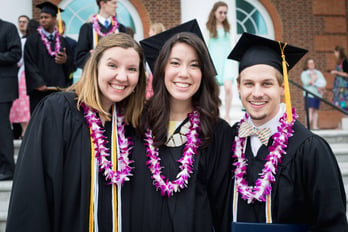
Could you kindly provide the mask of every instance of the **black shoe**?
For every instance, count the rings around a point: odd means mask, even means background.
[[[13,178],[13,174],[4,174],[0,173],[0,181],[5,180],[12,180]]]

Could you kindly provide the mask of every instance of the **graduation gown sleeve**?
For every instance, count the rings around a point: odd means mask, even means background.
[[[83,119],[83,113],[77,110],[74,99],[75,95],[71,93],[57,93],[51,95],[39,104],[29,123],[19,154],[14,179],[8,214],[7,232],[30,231],[42,232],[75,231],[87,231],[88,223],[90,177],[90,154],[89,131]]]
[[[305,201],[303,205],[308,205],[299,214],[307,213],[308,220],[313,224],[312,229],[314,231],[344,231],[347,229],[346,208],[346,199],[344,187],[341,174],[335,156],[326,141],[318,136],[314,135],[306,139],[296,152],[295,159],[296,165],[293,166],[301,177],[304,179],[297,184],[297,188],[300,189],[302,184],[304,192],[303,197]],[[285,213],[287,213],[280,208],[279,209],[282,213],[282,217],[278,220],[285,220]],[[286,199],[281,199],[285,205],[287,206]],[[279,189],[286,183],[283,182]],[[292,173],[292,177],[297,174]],[[296,210],[292,213],[296,214]]]
[[[91,23],[86,23],[81,26],[79,34],[78,41],[76,47],[75,59],[75,63],[77,67],[83,69],[83,67],[90,55],[90,50],[93,49],[93,37],[92,28],[93,28]]]

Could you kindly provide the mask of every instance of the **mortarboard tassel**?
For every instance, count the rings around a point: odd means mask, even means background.
[[[282,62],[283,73],[284,83],[285,100],[287,117],[287,121],[290,122],[292,121],[292,109],[290,93],[289,83],[288,79],[287,64],[285,57],[284,51],[287,44],[286,42],[282,48],[282,45],[280,41],[279,43],[281,52]]]
[[[61,36],[63,32],[62,20],[61,19],[61,14],[59,6],[58,9],[58,31]]]

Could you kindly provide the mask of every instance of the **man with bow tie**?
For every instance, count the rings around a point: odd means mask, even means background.
[[[303,56],[308,51],[287,44],[246,33],[244,33],[228,58],[239,61],[239,76],[237,80],[239,93],[242,103],[246,110],[244,118],[233,126],[235,135],[233,148],[234,158],[233,165],[234,183],[231,187],[232,209],[231,224],[233,232],[246,231],[298,231],[343,231],[347,228],[346,209],[346,198],[342,178],[335,156],[325,140],[309,131],[296,119],[297,115],[291,104],[287,70],[292,68]],[[286,103],[281,103],[283,95]]]

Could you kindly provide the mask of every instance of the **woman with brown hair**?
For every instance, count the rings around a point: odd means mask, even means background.
[[[216,79],[219,85],[222,86],[225,94],[224,105],[225,114],[224,119],[229,122],[230,120],[230,111],[232,100],[232,86],[234,77],[232,61],[227,58],[232,47],[231,46],[230,25],[227,16],[228,7],[226,3],[222,1],[218,1],[220,2],[216,2],[210,12],[206,26],[209,32],[209,36],[208,47],[215,66],[217,72]]]
[[[333,103],[343,109],[348,110],[348,61],[343,47],[337,46],[336,46],[334,50],[334,55],[336,59],[336,69],[331,71],[330,73],[334,75],[336,75],[334,82],[333,93]]]
[[[121,199],[125,193],[122,186],[130,180],[132,175],[131,152],[133,138],[128,136],[135,134],[133,127],[139,126],[139,120],[143,107],[146,81],[143,63],[143,51],[139,44],[128,35],[123,33],[105,36],[100,42],[88,60],[80,80],[66,91],[54,94],[48,97],[38,105],[29,125],[20,150],[14,181],[8,216],[7,231],[35,231],[39,232],[56,231],[122,231],[122,211]]]
[[[215,71],[204,43],[199,37],[192,33],[186,32],[180,32],[167,39],[160,51],[154,69],[154,75],[153,84],[154,94],[145,105],[142,125],[144,140],[135,141],[134,152],[134,162],[136,167],[132,181],[126,187],[131,187],[133,196],[128,196],[130,200],[127,209],[131,209],[125,216],[131,218],[127,231],[141,232],[156,231],[188,231],[192,232],[217,231],[227,231],[229,220],[227,209],[230,199],[226,197],[228,190],[228,183],[231,179],[231,159],[232,133],[228,124],[223,120],[219,118],[219,108],[218,87],[214,78]]]

